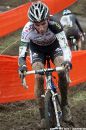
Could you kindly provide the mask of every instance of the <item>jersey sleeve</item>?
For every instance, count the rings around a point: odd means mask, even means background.
[[[75,21],[81,33],[83,33],[83,30],[77,18],[75,18]]]
[[[61,48],[63,52],[64,60],[65,61],[71,61],[72,56],[71,51],[68,44],[66,36],[64,31],[59,32],[61,33],[56,34],[56,36],[59,42]]]
[[[31,24],[29,23],[27,23],[23,29],[21,35],[21,41],[19,47],[19,55],[18,62],[19,66],[25,65],[26,64],[26,60],[27,52],[29,48],[30,41],[29,34],[31,30]]]
[[[68,45],[67,39],[64,31],[63,32],[63,28],[61,24],[59,23],[61,22],[54,22],[54,20],[52,24],[51,22],[49,29],[50,27],[51,30],[56,36],[59,42],[59,44],[63,52],[64,60],[65,61],[71,61],[72,55],[71,56],[71,51]]]
[[[62,31],[63,29],[63,28],[60,22],[59,21],[55,22],[57,21],[51,21],[49,24],[49,29],[55,34],[56,34]]]
[[[61,25],[64,27],[65,26],[64,17],[62,16],[60,20]]]
[[[24,27],[21,34],[21,41],[24,42],[30,42],[30,32],[31,32],[33,28],[33,24],[30,22],[28,22]]]

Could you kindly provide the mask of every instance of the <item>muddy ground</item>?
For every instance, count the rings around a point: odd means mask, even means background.
[[[0,105],[0,130],[38,130],[37,125],[37,123],[40,123],[40,118],[38,108],[36,104],[35,100],[29,101],[29,100],[27,101],[21,101],[13,103],[1,104]],[[71,129],[72,127],[79,128],[85,128],[86,130],[86,83],[83,83],[78,85],[73,87],[74,88],[69,88],[69,94],[68,96],[71,108],[72,116],[73,114],[73,119],[75,126],[72,126],[63,122],[62,124],[64,128],[65,127],[66,127]],[[16,44],[12,46],[3,53],[3,54],[10,55],[18,55],[18,50],[19,44],[16,43]],[[82,48],[85,49],[86,49],[86,43],[85,41]],[[85,8],[86,4],[82,5],[82,3],[80,6]],[[74,9],[75,12],[77,7],[77,5]],[[84,4],[85,2],[85,0],[83,0]],[[83,8],[79,8],[82,9],[83,11]]]
[[[23,101],[12,103],[4,104],[0,104],[0,130],[38,130],[37,124],[40,123],[40,118],[38,108],[36,104],[35,100],[31,100],[33,101]],[[70,130],[73,128],[86,128],[86,97],[84,92],[86,92],[86,83],[84,83],[79,85],[78,84],[78,88],[77,86],[73,88],[70,88],[69,91],[69,95],[68,95],[71,108],[71,112],[72,112],[73,119],[75,126],[69,125],[71,124],[67,124],[63,122],[62,121],[62,126],[65,128],[70,128]],[[84,94],[83,98],[78,97],[79,99],[78,101],[76,94],[77,96],[79,92],[81,97],[82,94]],[[73,99],[74,98],[76,99]]]

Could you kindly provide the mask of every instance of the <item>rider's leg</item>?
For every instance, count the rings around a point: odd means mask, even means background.
[[[58,84],[61,94],[61,104],[63,116],[63,120],[66,121],[71,121],[72,118],[69,105],[68,102],[68,89],[69,83],[67,81],[66,77],[65,72],[61,72],[58,74],[59,78]],[[61,56],[59,56],[54,59],[54,64],[57,66],[61,66],[61,64],[63,61],[63,57]]]
[[[45,124],[44,121],[45,123],[44,118],[45,118],[44,111],[44,98],[40,96],[44,94],[44,79],[43,75],[36,74],[35,77],[35,82],[34,91],[36,98],[39,109],[41,121],[40,125],[38,127],[42,128],[45,127]],[[43,69],[44,67],[44,65],[40,62],[37,62],[33,63],[32,67],[34,70]]]
[[[68,104],[67,93],[68,86],[69,84],[67,82],[66,77],[64,72],[60,72],[59,74],[58,72],[59,79],[58,83],[61,94],[62,99],[61,104],[63,105]],[[54,61],[55,65],[57,66],[61,66],[61,65],[63,61],[63,57],[61,56],[57,57],[56,57]]]
[[[81,50],[82,48],[82,42],[81,38],[80,33],[78,30],[75,30],[74,33],[75,38],[77,42],[78,50]]]
[[[82,48],[82,42],[80,37],[77,41],[78,46],[78,50],[81,50]]]

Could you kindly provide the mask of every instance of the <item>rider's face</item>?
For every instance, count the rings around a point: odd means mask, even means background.
[[[43,34],[47,31],[48,25],[48,20],[43,21],[38,23],[34,23],[34,26],[37,31],[41,34]]]

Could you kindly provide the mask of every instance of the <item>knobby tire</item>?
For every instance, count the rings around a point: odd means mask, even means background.
[[[56,125],[56,119],[54,107],[52,100],[52,95],[50,91],[48,91],[45,96],[45,114],[46,124],[47,130],[50,130],[50,128],[54,128]],[[60,100],[58,103],[58,99],[59,100],[57,96],[56,95],[56,99],[57,109],[61,108],[59,106]]]

